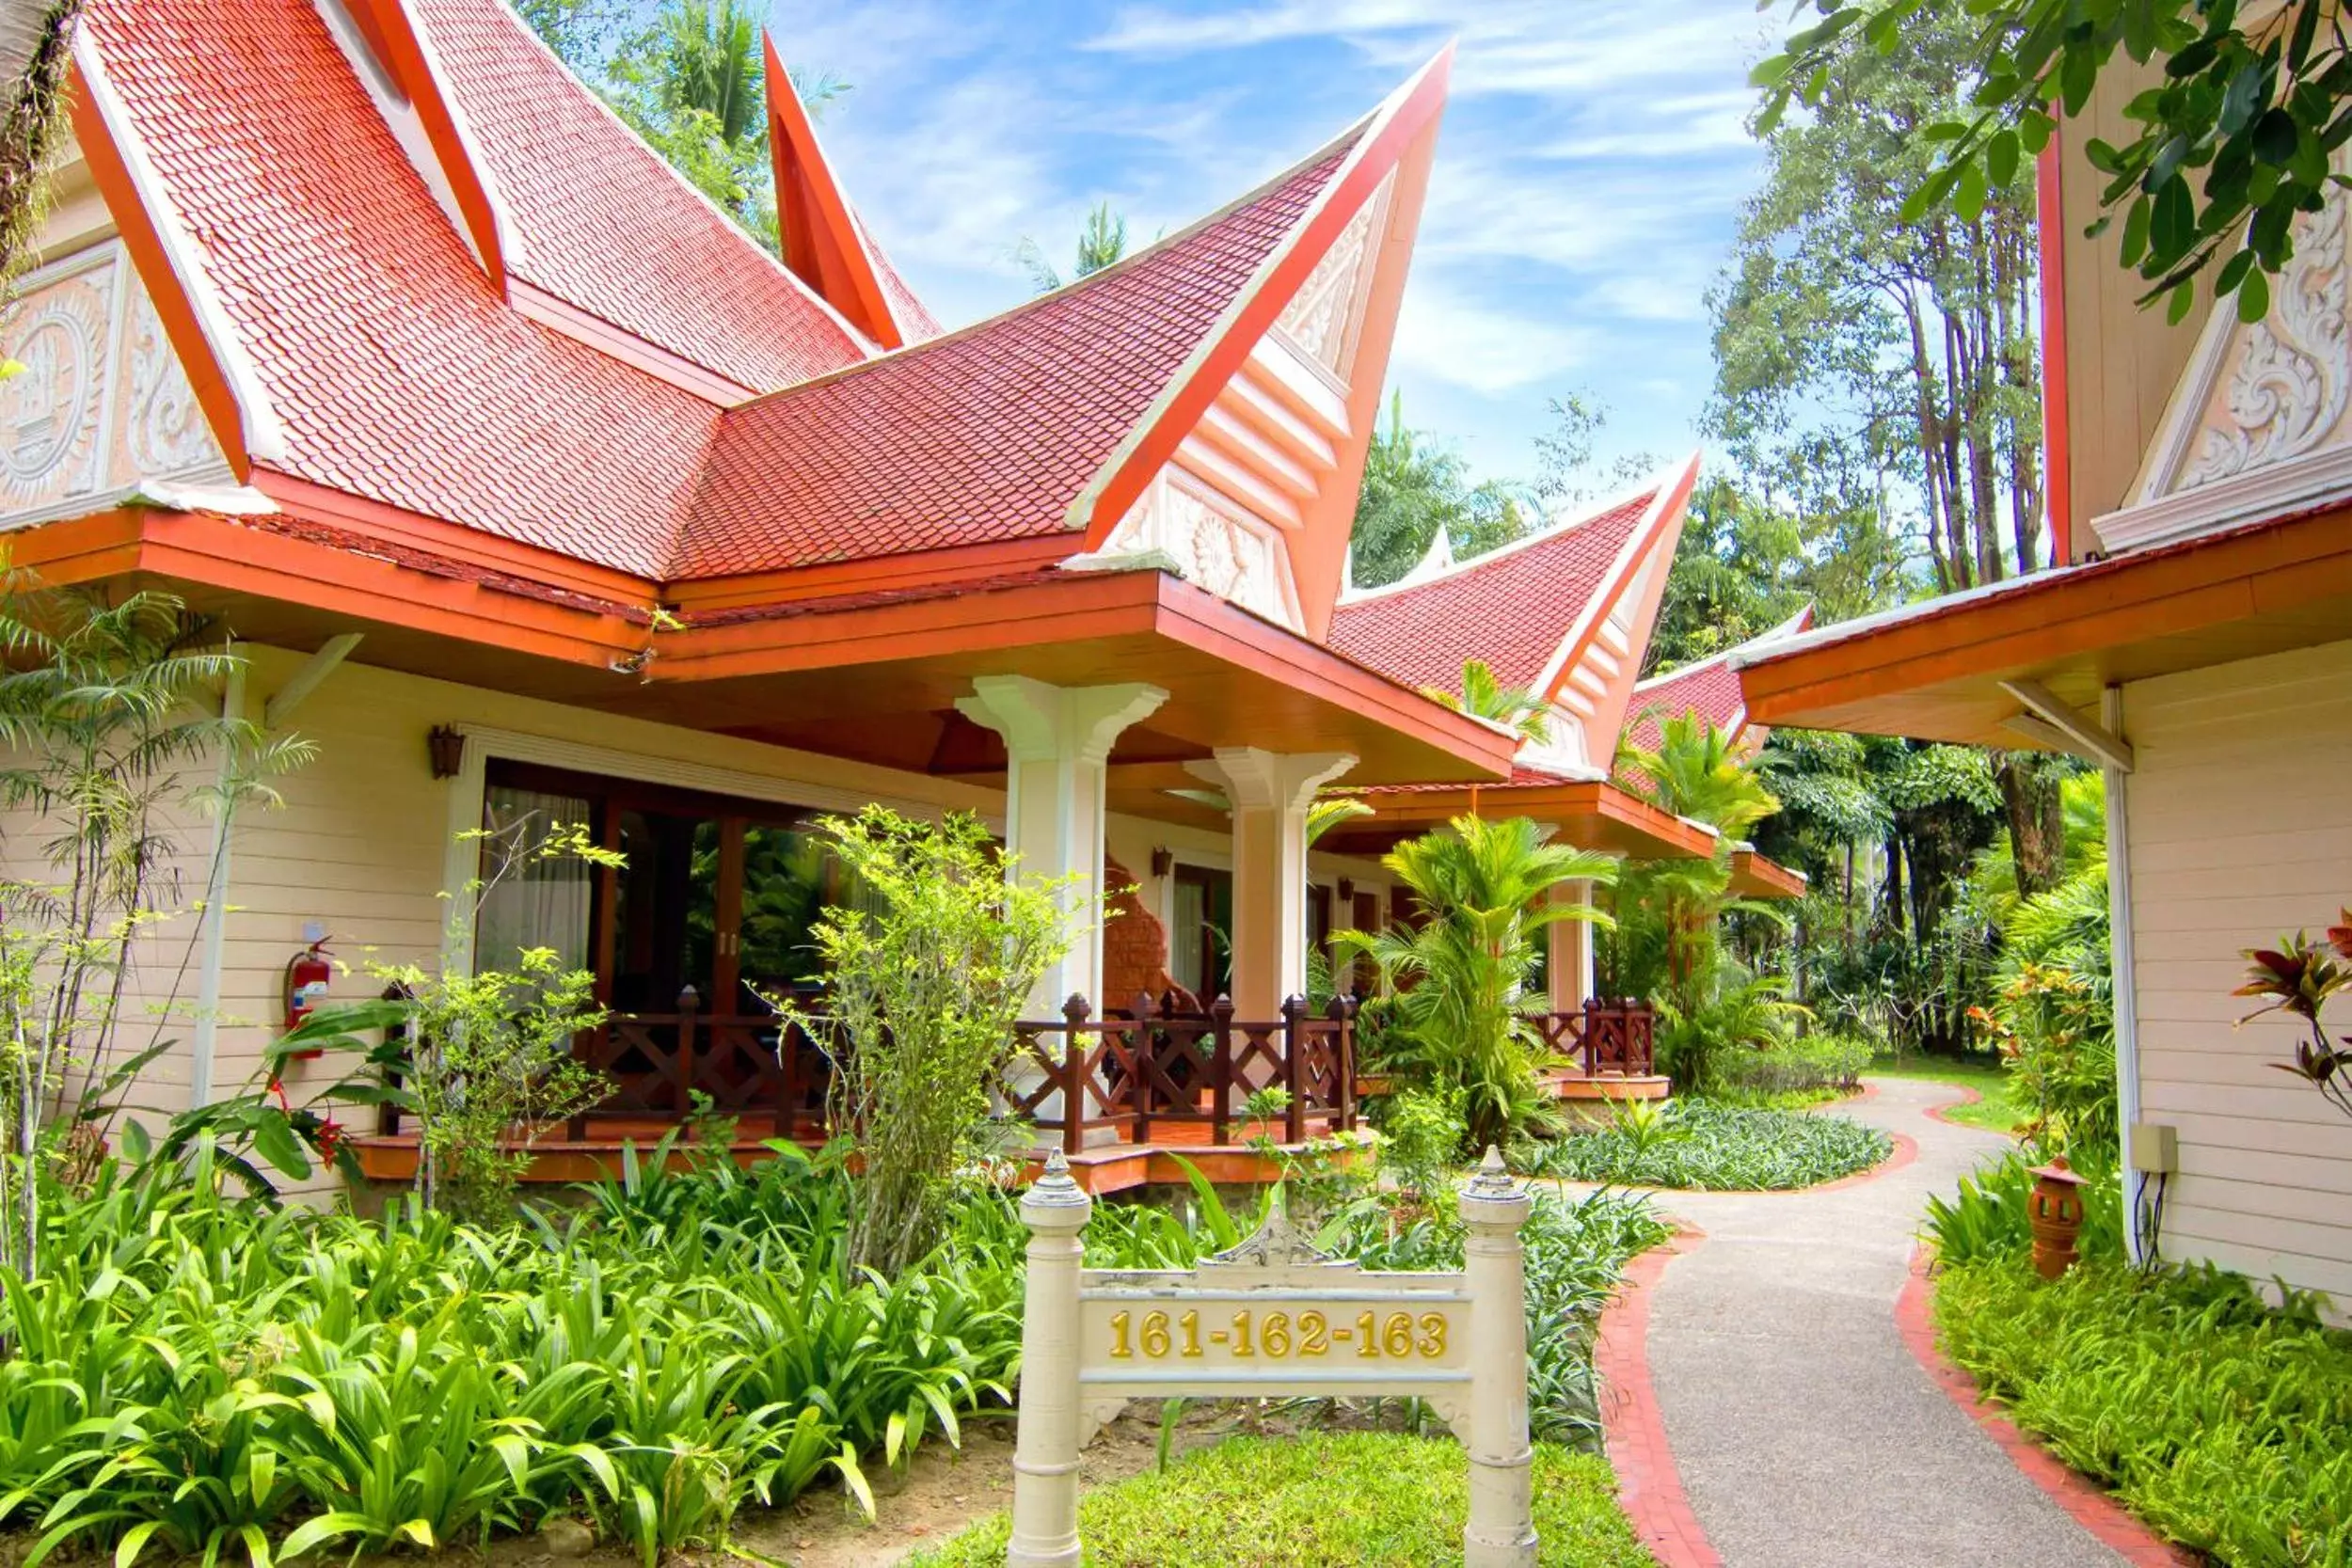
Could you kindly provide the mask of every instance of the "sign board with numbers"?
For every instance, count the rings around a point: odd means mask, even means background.
[[[1469,1266],[1461,1273],[1380,1273],[1326,1257],[1295,1231],[1279,1206],[1251,1239],[1186,1271],[1083,1270],[1079,1239],[1092,1204],[1054,1159],[1022,1206],[1031,1229],[1009,1565],[1029,1568],[1080,1561],[1076,1522],[1078,1452],[1093,1433],[1135,1398],[1419,1397],[1448,1421],[1467,1446],[1472,1480],[1465,1560],[1470,1568],[1521,1568],[1535,1561],[1530,1492],[1522,1253],[1517,1233],[1531,1203],[1490,1151],[1486,1165],[1462,1194]]]

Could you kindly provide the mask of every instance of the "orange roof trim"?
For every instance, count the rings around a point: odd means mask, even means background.
[[[453,99],[444,92],[439,70],[427,41],[402,0],[348,0],[348,11],[367,42],[417,115],[459,210],[469,240],[494,290],[506,293],[508,242],[502,207],[487,169],[476,156],[470,134]]]
[[[762,38],[772,167],[784,263],[852,325],[884,349],[899,349],[908,341],[864,238],[818,142],[815,129],[781,59],[771,36],[763,29]]]

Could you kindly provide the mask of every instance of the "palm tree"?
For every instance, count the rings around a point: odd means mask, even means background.
[[[1659,804],[1673,813],[1713,827],[1724,840],[1739,840],[1756,823],[1779,811],[1779,802],[1757,776],[1748,755],[1734,745],[1727,734],[1692,711],[1660,719],[1661,741],[1655,750],[1626,744],[1618,761],[1645,783]]]
[[[1082,279],[1117,262],[1126,255],[1128,241],[1127,219],[1105,199],[1090,210],[1079,234],[1074,265],[1067,280],[1046,258],[1035,240],[1025,237],[1014,250],[1014,259],[1027,270],[1038,293],[1051,293],[1069,282]]]
[[[1563,882],[1613,882],[1616,863],[1605,856],[1546,841],[1547,831],[1525,817],[1493,821],[1465,816],[1444,829],[1400,844],[1384,858],[1385,868],[1414,894],[1425,917],[1418,926],[1398,925],[1384,932],[1342,931],[1333,940],[1343,951],[1369,955],[1391,992],[1404,1043],[1391,1065],[1427,1075],[1432,1087],[1459,1093],[1472,1143],[1498,1143],[1545,1113],[1536,1076],[1544,1048],[1532,1022],[1530,987],[1539,952],[1538,938],[1549,926],[1567,920],[1606,921],[1589,905],[1551,899]]]
[[[1459,695],[1437,687],[1422,687],[1423,694],[1454,710],[1498,724],[1525,740],[1541,742],[1549,738],[1549,705],[1533,689],[1505,685],[1488,663],[1474,657],[1464,661]]]

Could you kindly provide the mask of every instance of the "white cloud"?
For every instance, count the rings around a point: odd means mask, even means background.
[[[1584,363],[1588,351],[1588,335],[1572,325],[1492,307],[1423,277],[1408,291],[1399,320],[1394,356],[1397,366],[1477,393],[1492,396],[1559,382]]]

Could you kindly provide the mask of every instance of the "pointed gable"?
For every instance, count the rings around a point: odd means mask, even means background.
[[[1005,314],[845,372],[728,411],[675,569],[682,578],[760,572],[850,559],[1027,538],[1065,531],[1073,500],[1209,334],[1237,293],[1325,187],[1343,158],[1344,148],[1278,179],[1235,207],[1096,274]]]
[[[596,318],[755,392],[773,390],[858,362],[869,352],[842,320],[640,140],[556,59],[502,0],[409,0],[422,22],[503,199],[519,252],[509,263],[516,277]]]
[[[93,51],[107,90],[103,112],[76,119],[95,136],[125,142],[151,190],[109,188],[109,206],[146,213],[170,228],[282,427],[264,466],[302,480],[624,571],[654,572],[670,552],[695,461],[717,421],[717,409],[509,309],[404,151],[310,0],[97,0],[87,13],[80,47]],[[142,264],[142,279],[162,304],[166,284]]]
[[[1768,733],[1760,725],[1750,731],[1745,703],[1734,662],[1767,653],[1772,645],[1803,633],[1812,626],[1815,610],[1809,604],[1794,617],[1756,637],[1675,670],[1640,681],[1634,688],[1632,708],[1619,743],[1654,751],[1662,739],[1661,721],[1694,713],[1736,743],[1745,737],[1751,749],[1762,746]]]
[[[1486,661],[1506,687],[1539,689],[1588,609],[1608,586],[1658,498],[1653,485],[1602,511],[1431,574],[1417,571],[1399,584],[1358,593],[1339,602],[1328,639],[1334,648],[1403,683],[1459,694],[1465,661]]]
[[[815,134],[815,129],[770,35],[762,34],[771,157],[784,263],[803,284],[883,349],[899,348],[917,335],[903,327],[894,297],[882,279],[878,255],[841,191]],[[898,294],[912,300],[902,279],[898,281]]]

